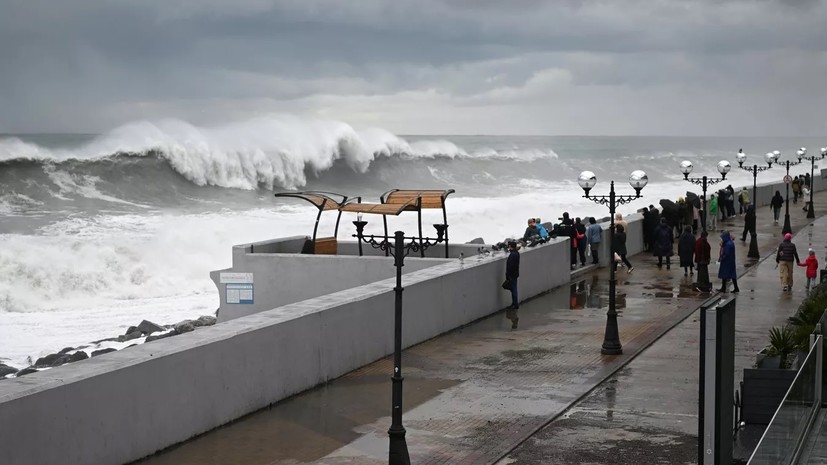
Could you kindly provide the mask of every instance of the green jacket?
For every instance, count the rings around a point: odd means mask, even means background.
[[[710,216],[711,215],[716,215],[718,212],[718,201],[717,197],[715,197],[710,200],[708,207]]]

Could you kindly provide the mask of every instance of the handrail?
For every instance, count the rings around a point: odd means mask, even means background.
[[[815,366],[814,394],[813,405],[808,415],[804,426],[795,439],[795,445],[790,459],[787,464],[795,464],[799,458],[802,448],[820,408],[821,404],[821,383],[822,355],[823,337],[819,334],[813,334],[811,337],[811,347],[805,359],[775,412],[770,422],[761,437],[755,449],[748,460],[748,465],[759,463],[755,461],[773,426],[779,418],[781,412],[801,377],[811,358],[815,354]]]

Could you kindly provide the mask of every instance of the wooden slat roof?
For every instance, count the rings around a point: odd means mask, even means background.
[[[349,203],[339,208],[343,212],[365,213],[369,214],[392,215],[396,216],[405,211],[416,211],[416,204],[411,202],[407,203],[401,204],[358,203]]]
[[[273,194],[276,197],[298,198],[310,202],[319,209],[324,211],[331,210],[336,210],[348,203],[348,197],[340,194],[314,191],[306,191],[302,192],[286,192]]]

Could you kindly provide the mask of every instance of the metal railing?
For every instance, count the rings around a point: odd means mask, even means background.
[[[764,433],[749,460],[747,465],[790,465],[795,463],[799,456],[813,422],[817,415],[821,406],[822,360],[822,335],[812,334],[811,339],[810,351]]]

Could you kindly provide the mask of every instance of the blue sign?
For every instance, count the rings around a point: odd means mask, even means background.
[[[250,283],[227,283],[225,289],[226,296],[225,300],[227,304],[254,304],[254,284]]]

